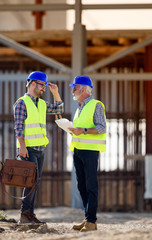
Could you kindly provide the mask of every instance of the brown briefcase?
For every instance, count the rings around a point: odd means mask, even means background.
[[[6,185],[18,187],[27,187],[25,188],[33,187],[36,181],[36,164],[33,162],[13,159],[6,159],[2,171],[2,183]]]

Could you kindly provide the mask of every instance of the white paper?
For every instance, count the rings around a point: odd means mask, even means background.
[[[67,128],[73,127],[73,123],[67,119],[66,118],[62,118],[62,119],[55,120],[56,124],[65,131],[69,133],[71,133],[69,129]]]

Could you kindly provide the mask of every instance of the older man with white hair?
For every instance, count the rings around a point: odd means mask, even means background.
[[[97,220],[98,196],[98,184],[97,175],[98,161],[99,153],[106,151],[106,121],[105,108],[103,103],[97,100],[93,99],[92,95],[92,91],[93,85],[91,79],[87,76],[77,76],[74,81],[74,83],[69,85],[72,89],[73,99],[78,101],[78,107],[75,114],[73,122],[74,127],[69,129],[72,133],[72,139],[70,149],[74,152],[73,156],[77,179],[78,185],[78,189],[80,193],[83,203],[85,211],[85,218],[81,224],[75,225],[73,227],[74,230],[79,230],[82,232],[94,230],[97,230]]]

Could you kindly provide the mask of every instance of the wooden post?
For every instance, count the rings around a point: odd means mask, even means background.
[[[145,90],[146,114],[146,154],[152,154],[152,81],[146,81],[145,86]],[[152,45],[148,45],[150,46],[146,47],[145,62],[145,72],[152,72]]]
[[[147,203],[149,206],[149,202],[151,206],[152,209],[152,176],[151,172],[152,166],[152,81],[147,81],[145,84],[145,95],[146,113],[146,148],[145,167],[145,191],[144,198],[146,199],[145,204],[146,209],[147,207]],[[152,72],[152,45],[150,45],[146,47],[145,60],[145,71],[148,72]]]
[[[36,11],[32,13],[34,14],[32,15],[35,15],[35,29],[37,30],[38,29],[42,29],[42,16],[46,13],[43,11]],[[35,0],[36,2],[34,3],[38,4],[41,4],[42,2],[42,0]]]

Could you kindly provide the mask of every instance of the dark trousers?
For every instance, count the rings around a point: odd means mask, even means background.
[[[76,171],[77,180],[78,184],[78,189],[80,193],[83,203],[85,211],[85,220],[89,222],[95,223],[97,219],[96,214],[97,214],[98,202],[98,185],[97,174],[99,151],[85,150],[79,150],[75,148],[73,157],[74,159],[74,163]]]
[[[38,151],[33,149],[29,147],[28,148],[29,158],[27,159],[28,161],[35,162],[37,166],[37,179],[35,187],[32,193],[24,199],[22,201],[21,208],[21,212],[25,211],[26,210],[30,210],[31,214],[35,213],[34,212],[34,208],[35,200],[36,193],[39,185],[40,179],[42,173],[42,169],[44,160],[44,152],[42,151]],[[31,188],[24,188],[23,193],[23,197],[27,195],[30,192]],[[22,160],[26,160],[25,158],[21,157]]]

